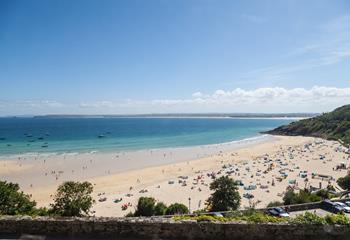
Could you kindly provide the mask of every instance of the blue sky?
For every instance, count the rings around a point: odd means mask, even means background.
[[[300,1],[276,1],[152,0],[99,1],[85,0],[18,1],[14,0],[1,0],[0,8],[0,115],[25,114],[74,113],[107,113],[204,112],[304,112],[327,111],[337,106],[350,102],[350,2],[330,0]]]

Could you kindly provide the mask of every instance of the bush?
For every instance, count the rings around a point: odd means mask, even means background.
[[[350,171],[348,171],[347,175],[343,177],[338,178],[337,183],[342,189],[346,190],[350,190]]]
[[[140,197],[138,201],[137,208],[135,214],[135,216],[153,216],[154,214],[155,204],[156,202],[154,198],[150,197]]]
[[[321,201],[321,197],[317,195],[306,190],[300,190],[299,193],[296,193],[292,190],[288,190],[285,194],[283,198],[284,204],[285,205],[297,204],[313,202]]]
[[[223,176],[213,181],[210,185],[210,190],[215,191],[213,192],[208,200],[210,211],[227,211],[234,210],[238,209],[238,208],[240,204],[241,198],[238,191],[238,184],[227,176]]]
[[[239,220],[243,220],[248,222],[261,223],[267,223],[269,222],[274,223],[281,222],[285,222],[288,220],[285,218],[281,218],[273,216],[268,215],[261,212],[255,212],[255,213],[248,215],[244,215],[241,217],[237,219]]]
[[[335,214],[329,215],[329,214],[325,217],[325,221],[330,225],[350,225],[350,220],[346,215],[342,214]]]
[[[163,202],[159,202],[155,205],[154,210],[154,215],[158,216],[163,215],[165,215],[167,208],[167,207]]]
[[[77,182],[69,181],[62,184],[58,187],[57,192],[54,198],[54,204],[51,204],[52,209],[49,211],[55,214],[62,216],[79,216],[88,215],[91,208],[94,202],[94,201],[91,195],[93,191],[93,185],[88,182],[81,182],[83,183]]]
[[[319,225],[323,225],[327,223],[325,219],[324,218],[317,215],[313,213],[307,212],[306,212],[303,214],[297,215],[295,218],[290,220],[291,223],[300,224],[304,224]]]
[[[318,191],[316,193],[314,193],[322,199],[330,199],[334,197],[335,196],[328,192],[330,191],[323,189],[322,189]]]
[[[282,206],[284,205],[283,202],[277,201],[274,201],[270,202],[267,206],[268,208]]]
[[[125,217],[134,217],[135,216],[134,213],[130,212],[126,214]]]
[[[27,214],[31,215],[35,210],[36,203],[35,201],[31,201],[29,196],[23,193],[20,189],[18,184],[10,183],[9,183],[5,181],[0,181],[0,214],[3,215],[14,215],[21,214],[19,215]]]
[[[168,207],[166,211],[166,215],[185,214],[188,214],[189,213],[189,209],[183,204],[179,203],[175,203],[173,204],[172,204]]]

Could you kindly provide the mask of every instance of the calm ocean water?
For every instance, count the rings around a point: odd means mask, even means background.
[[[223,118],[0,118],[0,155],[17,154],[35,152],[44,152],[48,153],[53,152],[74,152],[99,151],[118,151],[170,147],[190,146],[212,144],[227,142],[258,136],[260,132],[294,121],[290,119],[245,119]]]

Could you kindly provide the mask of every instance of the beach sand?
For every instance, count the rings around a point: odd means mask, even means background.
[[[37,154],[14,156],[2,156],[0,160],[0,173],[1,179],[19,183],[23,191],[31,195],[37,202],[39,206],[48,206],[58,185],[67,180],[81,181],[86,180],[94,183],[94,191],[93,195],[96,201],[93,211],[96,216],[124,216],[135,208],[138,198],[142,196],[151,196],[158,200],[168,204],[179,202],[189,206],[192,211],[204,208],[206,199],[210,196],[209,186],[213,175],[217,177],[228,174],[234,179],[242,181],[245,185],[238,188],[242,197],[242,208],[253,204],[257,207],[264,207],[271,201],[282,200],[282,196],[288,186],[298,189],[306,186],[320,187],[326,187],[329,182],[334,186],[337,178],[346,174],[346,170],[333,170],[340,162],[344,162],[349,167],[349,155],[345,153],[345,149],[337,142],[305,137],[268,136],[239,142],[182,148],[146,150],[132,152],[102,153],[97,152],[73,154]],[[326,178],[312,177],[312,173],[334,176],[332,180]],[[248,192],[255,197],[250,200],[242,196]],[[130,205],[124,212],[120,207],[126,203]],[[250,185],[256,190],[244,190]],[[300,171],[305,171],[305,176],[301,176]],[[115,204],[114,199],[123,199]]]

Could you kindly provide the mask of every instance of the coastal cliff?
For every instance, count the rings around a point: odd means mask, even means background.
[[[346,105],[341,107],[340,107],[331,112],[323,114],[319,116],[290,123],[290,124],[281,126],[265,133],[275,135],[298,136],[307,136],[318,137],[323,138],[329,140],[338,140],[348,147],[350,144],[350,105]]]

